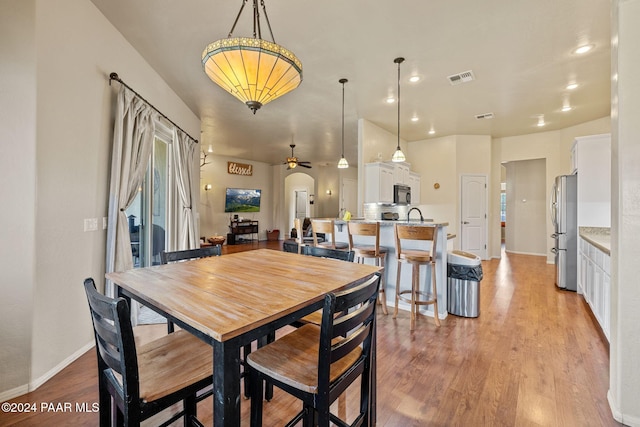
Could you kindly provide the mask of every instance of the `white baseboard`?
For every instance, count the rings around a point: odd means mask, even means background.
[[[0,402],[4,402],[27,393],[35,390],[69,365],[78,358],[95,346],[95,341],[93,340],[82,347],[43,375],[27,384],[22,385],[0,393]]]
[[[518,251],[509,250],[505,250],[505,252],[515,254],[527,255],[536,256],[548,256],[544,253],[534,253]]]
[[[607,399],[609,403],[610,409],[611,409],[613,418],[617,421],[627,426],[636,427],[640,427],[640,417],[634,417],[627,415],[623,414],[617,406],[616,406],[614,401],[609,390],[607,394]]]
[[[4,392],[0,393],[0,402],[4,402],[14,398],[22,395],[28,392],[28,385],[25,384]]]
[[[31,381],[29,385],[29,391],[35,390],[62,370],[93,347],[95,346],[95,341],[93,340],[82,347],[43,375],[36,379]]]

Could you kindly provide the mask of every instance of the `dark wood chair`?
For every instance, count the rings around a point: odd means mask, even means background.
[[[335,259],[345,261],[352,262],[354,261],[355,251],[346,250],[332,249],[319,246],[304,246],[302,252],[305,255],[318,257]]]
[[[93,279],[89,278],[83,282],[89,304],[93,325],[97,351],[100,417],[100,426],[111,426],[113,414],[117,425],[137,426],[144,420],[177,403],[183,401],[183,410],[166,421],[166,425],[184,416],[184,426],[190,425],[196,416],[196,407],[199,392],[212,384],[212,372],[213,368],[211,347],[186,331],[178,331],[136,348],[130,317],[130,310],[125,298],[112,299],[98,293]]]
[[[167,264],[171,262],[177,262],[221,255],[221,245],[218,245],[200,248],[183,250],[173,251],[164,251],[160,252],[161,264]],[[173,322],[167,320],[167,327],[168,333],[173,333],[175,328]]]
[[[262,387],[265,380],[297,398],[303,402],[303,410],[286,425],[291,426],[302,420],[304,426],[329,426],[330,422],[340,426],[349,425],[330,412],[330,406],[356,379],[360,378],[360,411],[351,426],[369,425],[371,393],[373,335],[380,276],[376,275],[365,282],[340,292],[327,294],[325,298],[321,325],[305,325],[250,354],[247,361],[250,368],[252,393],[251,406],[251,426],[262,426]]]
[[[214,245],[200,248],[166,252],[168,251],[162,251],[160,255],[162,264],[166,264],[170,262],[175,262],[202,258],[221,255],[221,245]]]

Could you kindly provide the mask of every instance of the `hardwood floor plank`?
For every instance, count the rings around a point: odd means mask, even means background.
[[[449,315],[438,329],[431,318],[419,317],[414,333],[408,331],[409,313],[401,311],[397,319],[378,313],[378,426],[620,426],[612,417],[606,397],[609,385],[609,363],[608,348],[580,295],[556,289],[554,285],[554,266],[547,264],[544,257],[503,253],[502,259],[483,262],[484,279],[481,283],[480,317],[465,318]],[[96,356],[93,348],[35,391],[12,400],[12,402],[80,402],[97,402]],[[0,426],[37,426],[48,425],[97,426],[97,414],[75,412],[0,414]],[[271,426],[283,425],[302,407],[295,399],[276,389],[273,400],[264,404],[264,424]],[[358,403],[355,383],[347,392],[347,397],[335,403],[332,409],[351,418]],[[223,254],[265,247],[280,249],[282,242],[253,243],[223,247]],[[138,339],[144,341],[165,333],[165,325],[146,325],[136,328]],[[205,425],[211,425],[213,403],[208,399],[199,404],[199,417]],[[242,426],[249,426],[249,401],[241,400]]]

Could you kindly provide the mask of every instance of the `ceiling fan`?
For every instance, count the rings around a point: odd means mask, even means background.
[[[294,156],[294,150],[295,144],[291,143],[293,144],[290,144],[291,150],[291,157],[287,157],[286,161],[282,164],[287,164],[288,166],[287,170],[295,168],[297,166],[299,166],[307,168],[312,168],[312,167],[308,161],[299,161],[297,157]]]

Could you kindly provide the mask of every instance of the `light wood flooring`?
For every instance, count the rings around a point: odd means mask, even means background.
[[[483,262],[484,278],[481,283],[481,305],[479,318],[462,318],[450,315],[438,329],[431,318],[419,317],[415,332],[410,333],[408,313],[401,311],[397,319],[378,313],[377,426],[621,426],[613,419],[607,401],[609,359],[607,347],[581,296],[575,293],[557,290],[554,285],[554,266],[548,265],[543,257],[508,254],[503,253],[502,259]],[[97,403],[96,357],[93,348],[35,391],[17,398],[12,402],[33,402],[39,406],[43,402]],[[97,426],[97,413],[79,413],[75,411],[64,413],[8,414],[0,412],[0,426]],[[264,426],[283,425],[300,407],[295,400],[276,389],[274,399],[264,405]],[[346,399],[340,399],[334,406],[336,412],[349,418],[356,404],[357,387],[348,390]],[[225,253],[267,246],[278,250],[282,242],[262,242],[225,247]],[[137,328],[142,340],[165,333],[164,325],[146,325]],[[199,416],[205,425],[210,425],[212,404],[209,398],[199,405]],[[248,426],[249,401],[242,400],[242,426]]]

